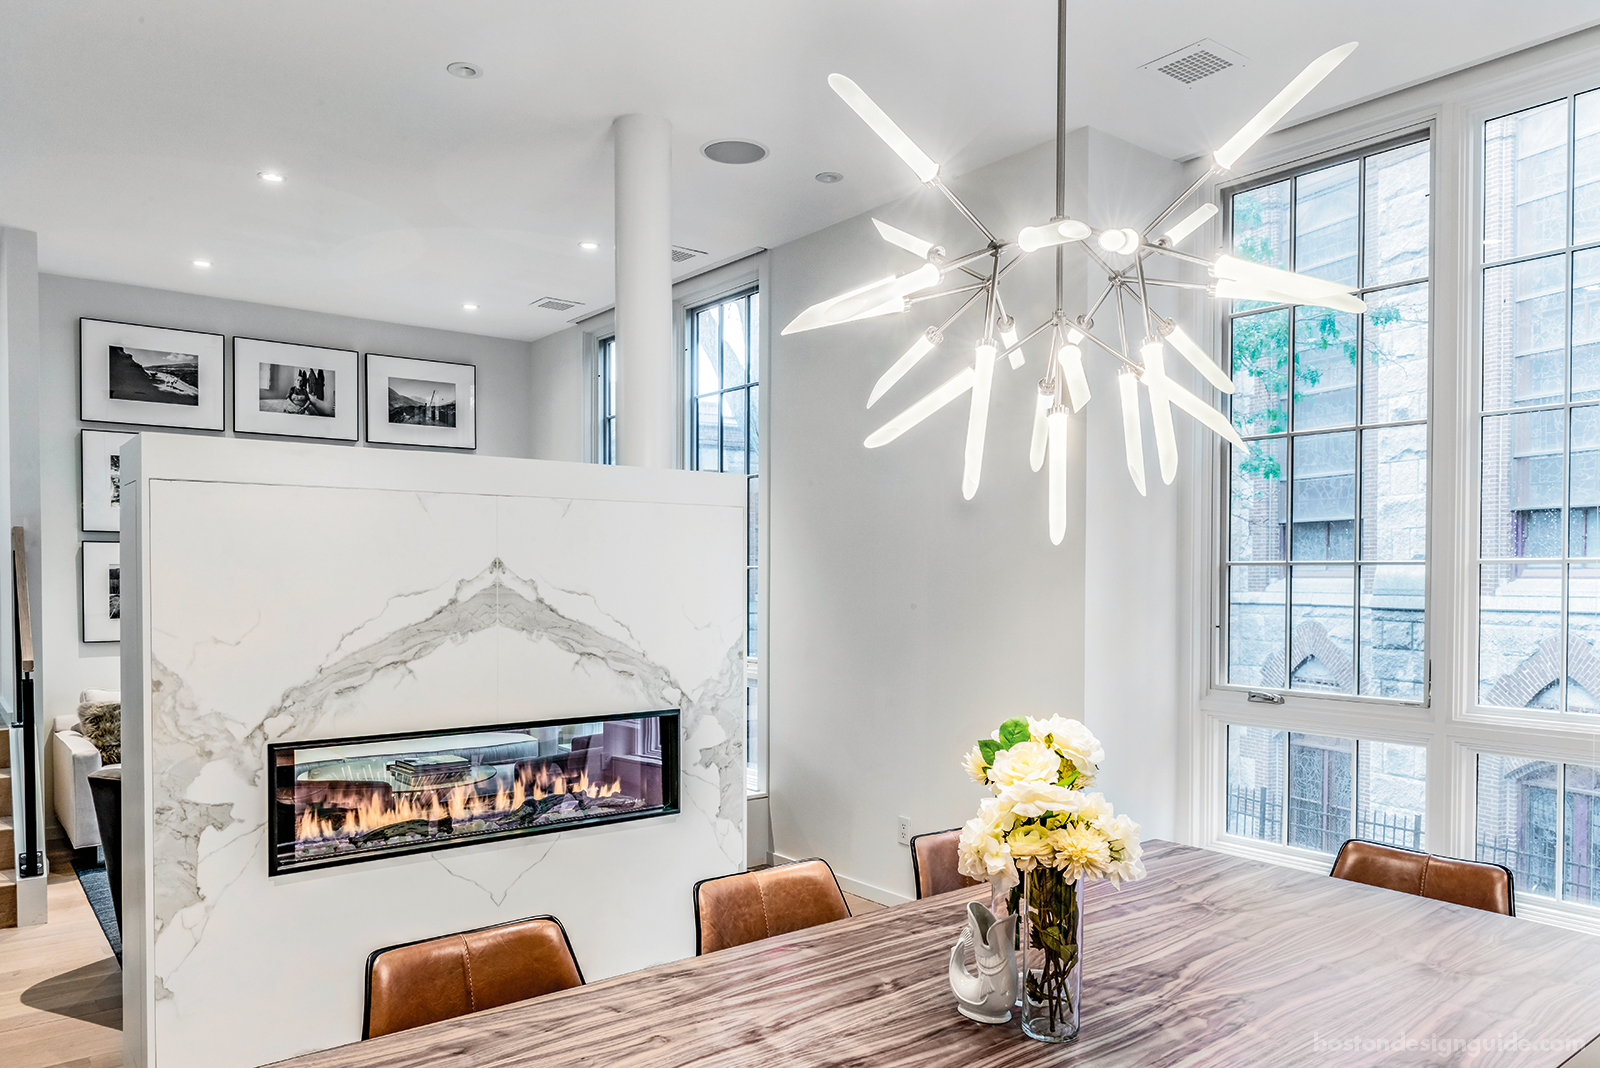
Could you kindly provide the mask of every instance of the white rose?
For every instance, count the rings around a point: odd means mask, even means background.
[[[1071,812],[1081,803],[1078,793],[1056,785],[1052,782],[1025,780],[1011,785],[1002,790],[996,800],[1005,805],[1016,817],[1024,819],[1038,818],[1049,812]]]
[[[1004,788],[1020,782],[1043,782],[1054,783],[1059,776],[1061,758],[1059,754],[1049,746],[1033,741],[1025,741],[996,753],[994,761],[988,772],[988,780],[997,786]]]
[[[1009,848],[1002,835],[980,815],[964,825],[958,847],[958,872],[977,881],[999,879],[1008,887],[1017,883],[1016,871]]]
[[[1054,851],[1055,865],[1069,880],[1081,877],[1098,878],[1107,875],[1112,862],[1110,845],[1104,834],[1094,827],[1075,823],[1071,823],[1050,833],[1049,842]]]

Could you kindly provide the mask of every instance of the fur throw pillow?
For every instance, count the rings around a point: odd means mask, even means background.
[[[79,705],[78,712],[82,734],[100,753],[105,764],[120,764],[120,702],[87,702]]]

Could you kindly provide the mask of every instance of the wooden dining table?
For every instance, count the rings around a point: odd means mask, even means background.
[[[947,980],[947,962],[970,900],[987,900],[987,887],[958,891],[719,952],[618,976],[514,1005],[280,1062],[286,1068],[570,1068],[723,1068],[853,1066],[880,1068],[1086,1066],[1249,1068],[1320,1065],[1580,1066],[1599,1056],[1600,938],[1201,849],[1154,841],[1146,846],[1147,879],[1121,887],[1092,883],[1085,894],[1081,1034],[1071,1043],[1050,1046],[1022,1036],[1017,1022],[984,1026],[958,1014]]]

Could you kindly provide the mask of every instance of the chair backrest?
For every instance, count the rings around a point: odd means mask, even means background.
[[[372,1038],[582,985],[583,979],[562,924],[552,916],[542,916],[376,950],[368,958],[363,1038]]]
[[[1509,869],[1496,864],[1441,857],[1352,838],[1343,844],[1330,874],[1335,877],[1509,916],[1515,916],[1513,874]]]
[[[963,875],[958,871],[958,852],[961,828],[915,836],[910,840],[914,879],[918,899],[977,885],[979,881]]]
[[[810,859],[772,868],[703,880],[694,887],[698,955],[849,917],[849,910],[830,867],[821,859]]]

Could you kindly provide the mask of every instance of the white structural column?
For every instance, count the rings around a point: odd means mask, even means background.
[[[631,114],[615,119],[615,243],[616,247],[617,437],[619,464],[668,469],[676,465],[676,429],[678,405],[674,356],[671,285],[670,194],[670,122],[658,116]]]

